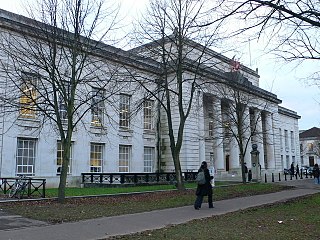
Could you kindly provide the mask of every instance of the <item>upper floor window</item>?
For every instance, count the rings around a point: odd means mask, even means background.
[[[60,119],[63,120],[67,120],[67,107],[64,99],[62,95],[60,94],[59,93],[58,99],[59,109]]]
[[[120,112],[119,117],[119,126],[123,128],[129,128],[130,124],[130,102],[131,96],[129,95],[124,94],[120,94],[120,104],[119,108]]]
[[[208,133],[210,137],[213,137],[214,135],[214,127],[213,120],[211,120],[210,119],[209,124],[208,128],[209,127]]]
[[[145,99],[143,108],[144,114],[144,128],[145,130],[149,130],[153,129],[153,106],[154,102],[151,100],[146,100]]]
[[[295,144],[294,141],[295,143],[294,138],[294,134],[292,130],[290,133],[291,147],[292,150],[295,150]]]
[[[308,151],[313,151],[313,143],[308,143]]]
[[[96,88],[93,88],[92,91],[92,95],[91,114],[92,118],[91,120],[91,124],[95,126],[102,126],[103,122],[104,108],[105,108],[104,104],[104,100],[105,90]]]
[[[289,145],[288,140],[288,130],[284,130],[285,144],[285,146],[286,150],[289,146],[288,143]]]
[[[283,148],[283,139],[282,132],[281,128],[279,128],[279,132],[280,142],[280,147],[282,151]]]
[[[19,99],[20,105],[20,109],[19,114],[20,112],[20,117],[25,118],[35,118],[36,116],[36,105],[35,107],[37,94],[36,88],[37,84],[37,78],[34,76],[30,74],[24,74],[22,79],[20,101]]]

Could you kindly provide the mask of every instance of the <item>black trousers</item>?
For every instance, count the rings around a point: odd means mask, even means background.
[[[197,195],[194,205],[195,208],[201,208],[201,207],[203,200],[204,196],[202,195]],[[212,190],[211,193],[208,194],[208,201],[209,207],[213,207],[213,201]]]

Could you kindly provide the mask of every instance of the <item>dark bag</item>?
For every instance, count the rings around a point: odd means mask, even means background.
[[[200,185],[204,185],[206,182],[204,171],[200,171],[197,176],[196,179],[197,184]]]

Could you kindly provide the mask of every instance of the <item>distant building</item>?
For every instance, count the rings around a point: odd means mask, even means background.
[[[320,128],[314,127],[307,130],[301,131],[300,132],[299,137],[300,145],[301,165],[313,166],[313,165],[317,163],[320,164]]]

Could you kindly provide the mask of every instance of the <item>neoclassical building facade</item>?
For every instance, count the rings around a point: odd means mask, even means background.
[[[252,166],[250,151],[252,144],[257,144],[259,153],[259,161],[262,173],[280,172],[292,162],[300,164],[298,116],[296,112],[280,106],[282,101],[274,94],[259,88],[259,73],[243,65],[236,71],[230,68],[230,59],[190,40],[189,45],[194,49],[193,57],[200,53],[208,59],[202,65],[197,84],[202,86],[195,93],[191,111],[184,127],[184,135],[180,158],[182,171],[196,171],[201,161],[205,160],[215,167],[217,177],[235,176],[240,174],[240,150],[236,140],[230,132],[232,122],[233,90],[240,92],[246,100],[243,127],[245,129],[243,139],[247,139],[244,159],[248,167]],[[81,122],[73,132],[70,163],[68,171],[68,185],[73,186],[80,185],[81,173],[90,172],[118,173],[123,172],[154,172],[159,171],[170,172],[175,171],[171,156],[168,132],[167,116],[156,99],[150,98],[146,99],[143,91],[125,81],[119,81],[119,86],[111,101],[98,105],[93,111],[87,111]],[[1,74],[1,97],[0,135],[0,177],[14,177],[20,174],[46,179],[49,187],[58,185],[63,151],[57,128],[40,118],[34,109],[25,107],[28,101],[21,96],[16,111],[5,111],[7,98],[10,93],[6,87],[6,74]],[[140,76],[154,80],[154,85],[150,88],[156,88],[156,80],[161,76],[161,65],[156,56],[146,56],[146,45],[127,51],[100,43],[93,57],[103,67],[103,63],[116,69],[123,68]],[[32,30],[32,20],[0,9],[0,31],[2,35],[23,35]],[[82,91],[102,91],[105,95],[109,89],[103,89],[92,86],[84,86]],[[178,126],[178,110],[176,105],[172,110],[174,129]],[[195,73],[192,66],[184,70],[184,79],[192,78]],[[22,75],[30,77],[30,73],[21,68]],[[144,98],[138,109],[133,107]],[[95,94],[93,101],[99,100],[99,94]],[[15,64],[11,61],[7,60],[8,67]],[[1,59],[6,58],[5,54],[0,52]],[[19,91],[30,91],[21,87]],[[188,93],[188,84],[184,90]],[[128,73],[121,76],[129,77]]]

